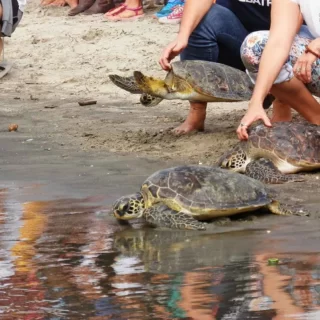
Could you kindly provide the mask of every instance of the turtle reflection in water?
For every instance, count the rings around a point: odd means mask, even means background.
[[[149,177],[142,185],[140,192],[127,196],[122,197],[116,201],[113,207],[113,215],[120,220],[127,220],[137,218],[144,218],[146,222],[153,226],[177,229],[206,230],[206,223],[201,221],[216,218],[229,216],[262,208],[269,209],[272,213],[280,215],[307,215],[303,212],[291,210],[277,201],[273,196],[272,192],[265,187],[261,182],[243,175],[215,167],[197,166],[190,165],[170,168],[158,171]]]

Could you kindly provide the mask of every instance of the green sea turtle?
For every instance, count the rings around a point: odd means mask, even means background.
[[[167,74],[164,80],[152,78],[144,75],[139,71],[134,71],[133,76],[129,77],[122,77],[118,75],[109,75],[110,80],[119,87],[133,94],[141,94],[140,101],[144,106],[155,106],[164,99],[171,100],[177,99],[182,100],[210,102],[217,102],[221,101],[225,102],[246,101],[250,100],[252,95],[253,85],[246,73],[242,71],[229,66],[218,63],[204,61],[190,60],[188,61],[179,61],[172,63],[172,68]],[[264,102],[264,108],[268,108],[272,103],[274,99],[273,95],[268,95]]]
[[[218,162],[218,166],[237,172],[244,173],[253,178],[267,183],[278,184],[293,181],[305,181],[300,175],[287,175],[293,173],[320,169],[320,126],[311,124],[306,122],[301,123],[295,122],[281,122],[274,123],[272,127],[268,128],[262,124],[256,126],[249,130],[249,139],[239,143],[233,148],[225,153]]]
[[[122,197],[116,201],[113,207],[113,215],[120,220],[126,220],[143,217],[150,224],[154,226],[166,227],[178,229],[206,230],[205,223],[200,221],[234,215],[239,213],[252,211],[261,208],[268,208],[272,213],[281,215],[302,214],[299,212],[291,211],[276,200],[261,182],[243,175],[216,167],[196,166],[182,166],[161,170],[151,175],[143,184],[139,192],[131,195]]]

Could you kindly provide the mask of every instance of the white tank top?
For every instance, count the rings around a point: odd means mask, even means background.
[[[320,37],[320,1],[318,0],[291,0],[296,3],[300,6],[301,13],[307,25],[309,30],[315,38]]]

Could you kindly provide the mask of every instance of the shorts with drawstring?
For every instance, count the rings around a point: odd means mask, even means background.
[[[261,57],[269,36],[269,31],[258,31],[250,34],[246,37],[241,47],[241,57],[247,73],[254,84],[257,78]],[[286,61],[283,66],[274,83],[277,84],[291,80],[294,76],[293,69],[296,62],[300,56],[304,53],[307,46],[314,38],[307,29],[299,31],[301,32],[295,36],[292,46]],[[311,82],[306,84],[306,86],[313,95],[320,97],[320,59],[317,59],[312,65]]]

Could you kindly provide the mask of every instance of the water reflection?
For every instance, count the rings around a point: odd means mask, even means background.
[[[225,319],[262,319],[320,319],[320,256],[318,252],[304,253],[285,250],[287,245],[281,237],[269,237],[264,230],[236,231],[214,234],[185,231],[164,231],[157,229],[137,229],[117,225],[113,219],[108,219],[101,212],[102,208],[96,205],[94,197],[81,200],[69,199],[54,201],[44,201],[18,202],[12,189],[4,188],[0,190],[0,251],[0,319],[55,319],[117,319],[121,320],[134,319],[193,319],[198,320]],[[279,266],[267,266],[267,259],[274,256],[280,259]],[[305,239],[303,232],[297,232],[289,241]],[[312,236],[308,241],[317,241],[317,237]]]

